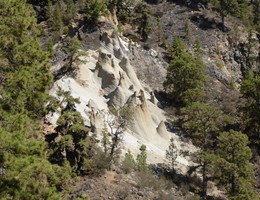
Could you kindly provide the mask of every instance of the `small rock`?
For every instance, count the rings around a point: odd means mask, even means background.
[[[106,20],[107,19],[103,16],[100,16],[97,20],[98,23],[104,23]]]
[[[143,197],[144,196],[144,192],[140,191],[139,192],[138,190],[137,195]]]

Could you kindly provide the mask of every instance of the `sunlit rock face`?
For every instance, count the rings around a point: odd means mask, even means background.
[[[178,136],[173,133],[168,132],[165,123],[166,119],[164,111],[157,106],[157,100],[149,86],[143,84],[138,78],[129,58],[129,54],[128,43],[123,40],[113,31],[106,31],[101,33],[100,38],[100,48],[96,50],[88,50],[82,58],[85,62],[77,63],[76,72],[74,76],[65,75],[60,79],[56,81],[50,92],[54,96],[59,87],[65,90],[71,91],[72,96],[79,98],[81,102],[76,108],[84,117],[86,126],[90,127],[90,130],[101,137],[102,133],[102,129],[106,126],[107,120],[114,120],[106,118],[109,112],[109,107],[120,108],[125,107],[129,109],[131,114],[131,119],[128,123],[127,129],[124,134],[123,141],[123,149],[126,150],[130,149],[136,155],[139,151],[139,147],[143,144],[147,145],[148,155],[148,160],[152,163],[165,162],[165,151],[168,147],[170,138],[174,137],[176,145],[179,149],[194,149],[193,146],[181,142]],[[177,160],[179,162],[181,169],[185,171],[185,166],[190,164],[187,160],[179,156]],[[49,121],[54,125],[59,115],[58,111],[52,116],[48,116]]]

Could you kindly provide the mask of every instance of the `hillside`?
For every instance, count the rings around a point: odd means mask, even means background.
[[[0,0],[0,14],[3,18],[0,28],[1,41],[0,60],[1,103],[0,182],[0,199],[176,199],[259,199],[260,184],[259,119],[260,114],[259,103],[259,57],[259,23],[258,18],[259,2],[236,1],[232,9],[221,4],[222,1],[95,1],[62,1],[15,1],[6,2]]]

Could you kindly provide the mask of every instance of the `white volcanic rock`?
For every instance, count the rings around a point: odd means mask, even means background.
[[[164,121],[161,121],[156,129],[158,134],[162,137],[166,139],[170,139],[169,134],[167,134],[167,131]]]
[[[105,116],[109,111],[108,107],[111,106],[119,108],[124,106],[130,108],[132,115],[132,119],[124,134],[123,143],[124,151],[131,150],[134,155],[138,154],[141,144],[146,144],[148,152],[148,161],[151,163],[165,162],[165,152],[169,145],[170,138],[173,137],[179,150],[183,149],[195,151],[195,146],[184,144],[177,135],[168,132],[165,125],[166,118],[163,110],[158,107],[156,98],[139,80],[131,64],[127,55],[127,44],[120,38],[113,33],[104,32],[101,37],[101,48],[97,51],[88,51],[86,56],[82,57],[86,62],[79,64],[76,77],[65,76],[56,82],[50,92],[54,96],[59,87],[67,91],[71,91],[72,96],[80,99],[81,103],[76,108],[81,113],[85,120],[86,125],[90,127],[92,132],[98,134],[101,138],[101,132],[104,127]],[[189,161],[180,156],[177,159],[181,171],[186,171],[186,166],[190,165]],[[52,116],[48,116],[49,121],[54,125],[59,115],[58,111]]]
[[[132,82],[134,87],[135,87],[136,90],[138,90],[142,89],[142,87],[133,68],[130,63],[128,58],[127,57],[123,57],[123,58],[119,64],[120,66],[125,72],[129,78]]]

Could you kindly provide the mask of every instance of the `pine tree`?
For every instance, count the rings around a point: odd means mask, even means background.
[[[138,3],[140,4],[136,5],[135,10],[136,16],[137,14],[135,21],[138,26],[138,32],[141,36],[142,41],[144,41],[145,42],[148,38],[148,36],[151,31],[151,25],[149,21],[150,12],[151,12],[149,8],[146,4],[142,3]]]
[[[27,1],[30,5],[31,3],[33,7],[37,14],[37,20],[39,21],[43,21],[47,19],[48,19],[47,16],[47,12],[46,7],[48,3],[47,0],[27,0]]]
[[[110,155],[114,160],[115,156],[119,157],[118,156],[119,151],[120,153],[120,143],[122,142],[122,138],[123,134],[125,131],[129,122],[132,118],[132,113],[129,109],[129,108],[124,107],[118,108],[110,107],[110,112],[112,113],[107,115],[108,119],[106,121],[108,125],[110,132],[111,136]]]
[[[168,148],[166,151],[166,159],[169,161],[170,167],[172,170],[175,168],[176,161],[178,154],[178,153],[175,143],[174,145],[174,141],[173,138],[171,138],[169,147]]]
[[[193,142],[204,150],[210,148],[210,146],[216,135],[221,129],[227,125],[232,123],[233,118],[228,115],[225,115],[222,111],[215,107],[211,105],[205,103],[199,102],[195,102],[185,107],[181,108],[180,112],[181,114],[180,124],[185,130],[187,135],[193,139]]]
[[[48,54],[42,50],[38,39],[39,29],[36,24],[36,20],[35,13],[26,0],[14,0],[6,1],[0,0],[0,11],[1,15],[0,26],[0,57],[1,62],[0,71],[4,78],[0,88],[1,95],[0,104],[0,124],[1,122],[0,135],[1,139],[0,144],[0,169],[4,172],[0,179],[0,193],[1,199],[61,199],[62,194],[58,192],[59,189],[64,188],[70,176],[69,169],[51,164],[47,159],[45,142],[43,142],[39,133],[40,129],[40,119],[44,113],[44,106],[49,98],[46,92],[52,79],[48,62]]]
[[[54,9],[54,11],[52,19],[52,26],[53,30],[57,32],[57,34],[61,35],[63,30],[63,12],[60,0],[58,0],[58,1],[55,6]]]
[[[185,24],[184,28],[186,40],[187,38],[189,40],[191,35],[190,24],[190,23],[188,16],[185,20]]]
[[[68,72],[73,71],[74,67],[73,68],[73,64],[75,64],[75,62],[83,62],[80,58],[80,56],[87,55],[83,52],[81,52],[79,51],[82,46],[82,42],[76,38],[75,37],[71,38],[72,37],[67,37],[64,42],[64,44],[62,48],[65,53],[66,53],[67,57],[67,62],[64,67],[64,72]]]
[[[136,168],[136,163],[132,154],[130,150],[129,149],[127,153],[125,153],[125,157],[123,161],[122,162],[122,169],[123,169],[125,173],[129,173]]]
[[[259,25],[260,17],[260,0],[254,0],[256,1],[252,1],[252,5],[253,9],[252,13],[253,13],[252,19],[253,25],[258,32],[260,31],[260,23]]]
[[[97,19],[101,16],[106,13],[106,6],[105,4],[100,2],[97,0],[90,0],[86,3],[84,11],[86,14],[90,23],[95,23]]]
[[[215,160],[214,167],[215,176],[218,179],[219,183],[225,186],[228,192],[229,198],[235,200],[239,199],[248,200],[257,200],[258,198],[256,193],[253,188],[253,176],[254,174],[253,169],[253,165],[249,162],[252,156],[251,150],[248,146],[248,139],[246,135],[240,132],[235,131],[231,130],[232,131],[220,133],[218,137],[217,143],[218,148],[217,153],[217,159]]]
[[[76,8],[74,2],[74,0],[68,0],[67,5],[67,9],[64,17],[65,19],[65,23],[68,24],[69,24],[72,19],[73,21],[73,19],[75,16],[76,12]]]
[[[147,156],[146,147],[145,145],[141,145],[140,149],[139,147],[140,152],[137,156],[136,161],[138,171],[142,172],[146,172],[148,171],[147,162]]]
[[[202,187],[201,185],[202,193],[202,198],[206,200],[207,192],[207,184],[209,177],[209,171],[211,167],[211,163],[212,145],[216,139],[217,133],[227,124],[232,122],[232,119],[228,116],[223,114],[223,112],[213,106],[203,103],[199,102],[195,102],[181,109],[181,117],[182,115],[181,124],[183,128],[184,128],[186,132],[193,140],[194,144],[198,146],[201,149],[193,155],[197,160],[198,166],[194,169],[198,169],[200,167],[202,175]]]
[[[103,135],[102,140],[102,145],[104,149],[104,152],[107,156],[108,154],[108,150],[110,149],[108,149],[111,143],[110,142],[109,138],[109,134],[107,126],[105,126],[102,130],[102,137]]]
[[[60,100],[60,104],[61,114],[57,121],[57,127],[55,128],[55,132],[46,136],[46,140],[49,144],[50,152],[51,153],[50,160],[54,163],[61,165],[65,165],[68,161],[74,172],[81,173],[86,173],[91,170],[92,164],[92,159],[94,155],[95,150],[97,141],[94,135],[90,135],[88,128],[84,125],[84,121],[80,113],[76,109],[76,104],[80,103],[79,99],[72,97],[69,91],[59,90],[57,94]]]
[[[222,22],[223,30],[225,30],[225,17],[230,14],[237,17],[241,19],[245,22],[248,22],[250,12],[249,1],[247,0],[235,0],[231,1],[225,0],[212,0],[216,10],[220,13]]]
[[[111,14],[115,13],[116,11],[116,16],[119,21],[122,22],[126,22],[129,18],[131,14],[131,8],[130,8],[132,5],[132,1],[128,0],[107,0],[107,7]]]
[[[30,111],[40,112],[44,105],[47,96],[45,93],[46,87],[51,83],[52,77],[49,69],[48,58],[48,54],[42,50],[37,37],[38,37],[39,29],[36,24],[35,14],[31,7],[23,1],[18,3],[13,0],[12,1],[0,2],[1,7],[0,10],[3,15],[0,22],[0,33],[1,37],[0,42],[0,51],[1,59],[5,64],[0,66],[0,71],[3,76],[8,77],[0,88],[3,98],[1,99],[5,105],[6,109],[19,109],[24,108]],[[10,8],[13,11],[9,13]]]
[[[255,144],[259,144],[260,140],[260,89],[259,91],[260,85],[260,76],[255,76],[257,77],[249,77],[249,79],[244,80],[241,86],[241,90],[240,90],[243,96],[247,101],[245,105],[242,110],[243,114],[243,121],[244,129],[245,133],[249,136],[251,142]]]
[[[200,40],[196,39],[195,41],[194,48],[195,55],[195,59],[203,61],[202,60],[203,52],[201,47],[201,43]]]
[[[170,63],[167,72],[166,81],[164,82],[164,86],[165,90],[169,95],[170,97],[174,98],[175,102],[181,104],[188,104],[189,102],[193,102],[199,100],[203,96],[204,88],[207,80],[205,72],[205,66],[201,59],[196,59],[190,54],[185,51],[185,47],[181,39],[177,37],[174,41],[173,45],[171,49],[171,54],[173,58]]]
[[[184,43],[180,37],[174,37],[173,39],[172,46],[171,44],[168,48],[168,52],[169,52],[172,59],[175,57],[179,56],[184,53],[186,52],[186,47]]]
[[[54,55],[54,46],[53,48],[54,44],[52,39],[49,39],[47,42],[47,50],[49,54],[49,57],[53,57]]]
[[[52,14],[52,1],[50,0],[47,1],[46,15],[47,20],[50,20],[52,16],[51,12]]]

